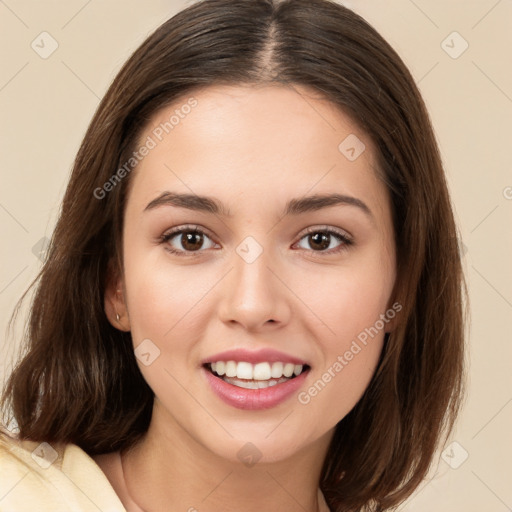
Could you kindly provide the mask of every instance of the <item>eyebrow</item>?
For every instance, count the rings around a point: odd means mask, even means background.
[[[352,206],[358,208],[373,221],[375,220],[371,210],[362,200],[348,195],[334,193],[332,194],[318,194],[290,200],[285,206],[282,216],[289,215],[296,215],[308,212],[317,211],[331,206],[342,205]],[[161,206],[173,206],[220,215],[226,217],[232,217],[230,211],[220,202],[215,198],[193,194],[183,194],[166,191],[154,199],[145,207],[144,211],[152,210]]]
[[[194,194],[183,194],[166,191],[161,194],[150,202],[145,208],[144,211],[151,210],[161,206],[172,206],[221,215],[225,217],[232,217],[232,214],[217,200],[213,198],[205,196],[201,196]]]

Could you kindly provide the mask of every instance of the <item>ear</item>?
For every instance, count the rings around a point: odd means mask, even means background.
[[[107,280],[104,298],[104,309],[107,317],[112,326],[119,330],[127,332],[131,330],[131,327],[125,299],[125,290],[124,281],[117,271],[114,269],[113,265],[109,265]]]

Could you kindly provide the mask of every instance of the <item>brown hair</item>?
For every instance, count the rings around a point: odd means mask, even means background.
[[[406,66],[388,43],[360,16],[331,0],[206,0],[190,6],[163,24],[137,49],[118,74],[95,113],[76,158],[46,260],[38,278],[29,320],[26,353],[10,376],[2,398],[3,410],[10,409],[19,427],[19,438],[38,441],[75,443],[91,455],[127,448],[147,432],[154,398],[136,363],[130,334],[119,331],[108,322],[103,305],[106,282],[110,271],[122,271],[121,232],[129,173],[100,200],[94,195],[129,158],[145,125],[157,111],[196,89],[215,84],[300,84],[313,88],[354,119],[376,146],[379,171],[391,194],[397,258],[397,278],[392,298],[403,306],[400,325],[386,338],[379,365],[368,388],[351,412],[338,423],[322,472],[320,486],[332,511],[384,510],[403,502],[426,476],[437,447],[450,434],[462,400],[466,287],[462,270],[457,232],[439,151],[425,104]]]

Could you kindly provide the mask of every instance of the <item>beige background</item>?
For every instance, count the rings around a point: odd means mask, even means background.
[[[512,449],[511,323],[512,317],[512,76],[509,56],[512,45],[512,2],[508,0],[447,1],[397,0],[382,2],[366,0],[343,2],[367,19],[398,51],[415,76],[431,114],[443,157],[462,238],[466,250],[465,265],[471,296],[472,323],[469,344],[469,394],[451,445],[434,469],[434,479],[421,486],[415,496],[401,510],[409,512],[500,512],[512,509],[511,469]],[[15,354],[26,310],[22,309],[21,322],[9,336],[5,330],[14,305],[40,268],[39,252],[42,238],[51,235],[73,158],[99,100],[125,59],[160,23],[191,2],[179,0],[153,0],[146,2],[102,0],[34,1],[0,0],[0,113],[1,174],[0,205],[1,264],[0,271],[0,324],[2,331],[0,378],[4,378]],[[30,46],[44,30],[58,42],[58,49],[44,60]],[[451,58],[463,49],[467,41],[468,49],[456,58]]]

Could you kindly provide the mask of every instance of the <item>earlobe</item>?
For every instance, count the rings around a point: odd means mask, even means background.
[[[107,317],[112,326],[119,330],[127,332],[131,329],[124,293],[124,285],[121,279],[111,279],[107,285],[104,298],[104,309]]]

